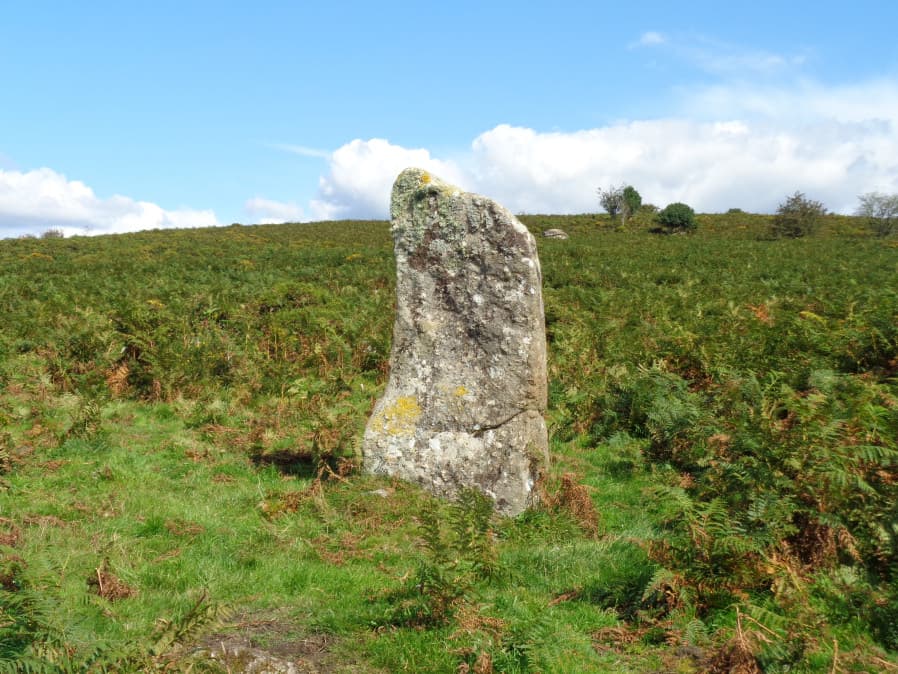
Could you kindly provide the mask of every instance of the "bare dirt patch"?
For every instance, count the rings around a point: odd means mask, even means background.
[[[136,594],[136,590],[124,582],[109,570],[108,565],[105,561],[87,578],[87,585],[98,595],[110,601],[115,601],[130,597]]]
[[[264,672],[283,674],[330,674],[338,672],[348,674],[382,674],[382,670],[376,669],[354,656],[347,656],[339,646],[342,638],[331,634],[309,632],[288,618],[274,614],[237,616],[234,623],[202,640],[199,649],[207,654],[208,658],[221,664],[230,672],[250,674]]]
[[[21,541],[21,530],[12,519],[0,517],[0,545],[10,547],[14,547]]]

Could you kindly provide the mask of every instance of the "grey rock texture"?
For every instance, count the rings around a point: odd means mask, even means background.
[[[564,231],[560,229],[548,229],[543,232],[543,237],[548,238],[558,239],[565,240],[569,238],[569,235]]]
[[[464,487],[476,487],[494,499],[498,513],[515,516],[534,502],[534,484],[548,460],[547,433],[543,415],[546,405],[546,350],[540,267],[534,238],[512,214],[490,199],[462,191],[419,169],[406,169],[394,183],[391,202],[392,229],[397,263],[397,306],[389,381],[368,422],[363,443],[364,466],[369,472],[394,476],[418,483],[437,495],[451,497]]]
[[[207,652],[202,652],[206,659],[223,664],[227,671],[242,674],[319,674],[320,670],[310,662],[303,660],[292,661],[281,658],[247,645],[223,643],[217,647]]]

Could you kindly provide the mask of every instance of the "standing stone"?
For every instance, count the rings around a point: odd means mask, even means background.
[[[534,238],[510,212],[488,198],[464,192],[419,169],[405,169],[395,181],[391,201],[392,230],[397,264],[397,305],[389,382],[366,427],[363,446],[364,466],[369,472],[394,476],[417,483],[437,495],[452,497],[465,487],[476,487],[494,499],[498,513],[516,515],[534,502],[534,484],[548,460],[547,432],[543,416],[546,405],[546,350],[540,267]]]

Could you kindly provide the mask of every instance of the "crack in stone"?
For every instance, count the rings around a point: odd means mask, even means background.
[[[549,459],[547,430],[543,416],[547,403],[545,326],[539,262],[535,241],[525,227],[506,209],[490,199],[461,191],[420,169],[406,169],[396,180],[391,198],[392,229],[397,268],[397,306],[388,384],[372,413],[363,438],[362,453],[366,470],[418,483],[436,495],[452,498],[466,487],[475,487],[489,495],[502,515],[517,515],[532,503],[532,488]]]
[[[539,411],[528,407],[527,409],[521,410],[515,413],[503,420],[493,424],[485,425],[477,425],[470,433],[476,437],[482,436],[484,432],[491,430],[496,430],[506,425],[515,419],[524,414],[531,412],[535,412],[539,413]]]

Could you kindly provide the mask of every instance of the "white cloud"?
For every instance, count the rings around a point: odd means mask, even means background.
[[[638,39],[629,45],[631,49],[643,47],[647,48],[660,49],[671,58],[678,59],[703,71],[716,75],[769,75],[793,70],[805,63],[808,55],[804,52],[783,54],[741,46],[702,35],[669,35],[654,31],[643,32]]]
[[[639,39],[630,45],[631,48],[643,46],[650,46],[659,45],[665,43],[667,38],[661,33],[654,31],[647,31],[642,34]]]
[[[764,51],[746,51],[730,48],[716,48],[698,45],[690,48],[684,48],[680,51],[698,67],[710,73],[718,74],[769,73],[785,70],[792,66],[800,65],[804,60],[804,55],[785,55]]]
[[[332,153],[329,151],[310,147],[302,145],[275,143],[277,144],[269,144],[269,147],[305,157],[329,159]]]
[[[332,154],[328,174],[321,179],[318,198],[312,203],[313,216],[325,218],[348,217],[387,217],[390,187],[396,175],[406,166],[419,166],[461,186],[493,197],[515,212],[546,213],[595,212],[598,208],[595,188],[626,182],[637,187],[645,201],[661,205],[682,200],[700,211],[717,212],[733,207],[771,213],[787,194],[800,190],[838,212],[851,213],[856,207],[858,194],[873,190],[898,193],[898,82],[882,81],[837,88],[808,85],[787,90],[719,87],[693,92],[680,117],[617,123],[592,129],[569,132],[544,132],[501,124],[475,137],[465,158],[451,162],[432,157],[426,149],[407,149],[384,140],[352,141]]]
[[[734,208],[771,213],[785,196],[799,189],[836,212],[854,212],[859,194],[871,191],[898,193],[898,80],[880,79],[835,86],[797,79],[786,86],[744,83],[718,84],[681,92],[679,108],[666,118],[617,122],[592,129],[546,132],[503,123],[485,131],[452,156],[435,156],[427,148],[406,148],[384,139],[352,140],[331,153],[302,146],[288,146],[300,155],[326,157],[327,167],[319,182],[317,195],[303,208],[296,203],[256,196],[245,201],[244,210],[257,222],[303,221],[307,219],[387,218],[392,182],[401,170],[412,165],[424,168],[452,183],[497,199],[514,212],[571,213],[598,211],[596,188],[628,182],[638,188],[644,200],[661,206],[682,200],[700,211],[711,212]],[[24,172],[0,167],[0,237],[59,228],[68,234],[118,232],[154,228],[220,225],[211,210],[166,210],[157,205],[121,196],[98,198],[90,187],[47,168]]]
[[[717,118],[733,116],[768,119],[780,124],[811,121],[832,120],[842,123],[856,123],[867,124],[885,122],[898,125],[898,82],[894,79],[877,79],[864,82],[827,86],[808,80],[800,80],[785,86],[763,85],[746,83],[713,85],[683,93],[683,113],[691,117]]]
[[[59,229],[67,235],[80,234],[99,234],[161,228],[178,228],[215,226],[219,224],[213,211],[188,209],[166,210],[155,204],[118,195],[103,199],[96,196],[91,188],[82,182],[69,180],[63,175],[48,168],[26,171],[0,170],[0,236],[5,237],[40,233],[49,229]]]
[[[255,197],[246,201],[244,207],[253,223],[264,224],[275,224],[289,222],[301,222],[304,218],[304,212],[302,208],[293,202],[281,202],[260,197]]]
[[[406,167],[415,166],[429,170],[448,181],[464,185],[464,176],[453,162],[433,159],[427,149],[410,149],[392,144],[385,140],[375,138],[367,141],[356,139],[334,151],[329,160],[329,173],[319,180],[319,196],[309,204],[315,219],[327,220],[376,217],[380,218],[387,217],[389,210],[389,199],[392,183],[397,175]]]

